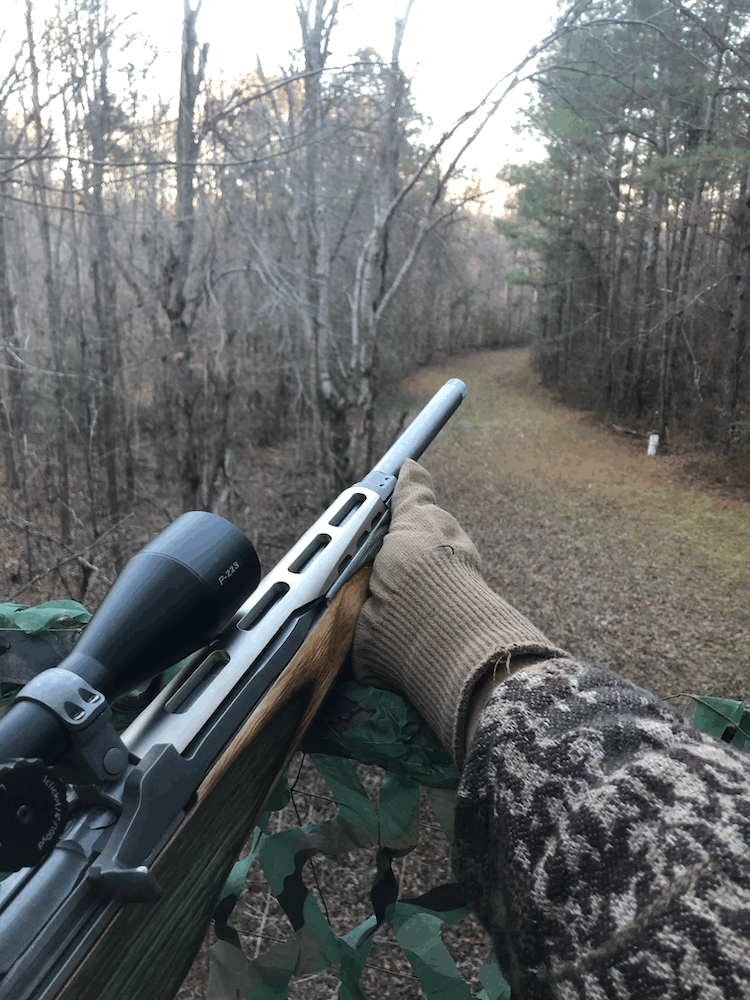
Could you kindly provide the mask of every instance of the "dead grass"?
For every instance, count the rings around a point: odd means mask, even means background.
[[[643,441],[614,433],[585,414],[566,408],[540,387],[524,350],[477,354],[445,367],[422,372],[411,382],[414,393],[427,395],[448,376],[465,379],[470,395],[451,427],[436,440],[424,462],[435,474],[438,497],[457,515],[481,549],[489,581],[569,650],[617,669],[665,696],[686,690],[740,697],[747,694],[747,669],[750,662],[750,570],[747,560],[750,506],[743,481],[729,473],[717,484],[697,475],[706,466],[716,470],[718,459],[704,465],[695,456],[661,455],[648,459]]]

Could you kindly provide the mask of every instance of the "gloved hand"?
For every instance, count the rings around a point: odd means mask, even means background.
[[[481,576],[478,552],[453,516],[436,506],[430,474],[410,459],[403,466],[392,500],[392,523],[374,565],[370,583],[370,595],[359,617],[353,645],[353,668],[357,682],[398,690],[408,698],[431,725],[460,768],[464,758],[467,718],[473,691],[488,671],[509,676],[519,659],[526,665],[529,655],[544,659],[567,654],[556,647],[530,622],[489,588]]]

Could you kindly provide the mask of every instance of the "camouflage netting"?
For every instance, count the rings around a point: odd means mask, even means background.
[[[413,707],[398,695],[348,682],[342,682],[307,736],[304,747],[328,786],[337,808],[334,819],[267,834],[271,814],[287,805],[290,795],[286,778],[279,784],[254,834],[251,852],[234,866],[217,907],[208,1000],[233,1000],[252,991],[253,1000],[285,1000],[293,978],[334,968],[340,982],[340,1000],[366,1000],[360,981],[378,929],[389,926],[430,999],[474,997],[441,938],[441,927],[462,921],[471,910],[458,883],[438,885],[415,899],[400,898],[392,862],[414,850],[419,840],[419,806],[423,788],[449,839],[458,777],[453,762]],[[56,664],[69,650],[91,615],[75,601],[58,601],[35,607],[0,603],[0,704],[8,705],[20,685],[40,671]],[[302,879],[305,865],[319,853],[335,859],[356,849],[376,852],[375,874],[370,892],[372,914],[343,934],[336,934]],[[291,925],[291,935],[257,958],[247,959],[229,918],[256,859]],[[685,695],[679,709],[701,729],[744,750],[750,750],[750,713],[741,702]],[[491,954],[480,969],[478,1000],[510,1000],[510,992]],[[384,769],[377,809],[359,778],[354,761]],[[125,726],[141,706],[142,690],[121,706],[120,728]]]
[[[246,993],[256,1000],[284,1000],[292,979],[334,967],[341,984],[338,995],[343,1000],[366,1000],[360,979],[379,928],[389,925],[428,997],[457,999],[474,997],[441,938],[441,926],[457,924],[471,912],[462,889],[457,883],[438,885],[415,899],[400,898],[392,862],[415,849],[420,838],[419,807],[423,787],[436,815],[450,833],[458,775],[452,761],[413,707],[398,695],[349,682],[341,684],[305,740],[305,747],[336,801],[337,815],[332,819],[267,835],[270,816],[290,800],[286,782],[282,783],[258,826],[250,855],[235,865],[217,910],[215,928],[219,940],[213,947],[208,1000],[229,1000]],[[303,867],[318,853],[334,858],[363,848],[376,851],[375,875],[370,890],[373,914],[338,937],[303,881]],[[256,858],[293,931],[290,937],[252,961],[242,953],[239,936],[227,920]],[[480,969],[480,1000],[509,1000],[510,993],[491,955]],[[358,775],[353,761],[380,766],[384,771],[376,809]]]

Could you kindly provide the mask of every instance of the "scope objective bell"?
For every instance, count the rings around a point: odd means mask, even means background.
[[[251,542],[235,525],[218,515],[194,510],[182,515],[128,562],[71,652],[59,665],[83,678],[110,701],[156,675],[215,638],[257,586],[261,575],[259,559]],[[0,762],[16,758],[41,758],[49,764],[62,757],[69,745],[65,726],[47,706],[23,700],[23,688],[9,711],[0,722]]]

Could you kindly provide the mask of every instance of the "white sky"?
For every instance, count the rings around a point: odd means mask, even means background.
[[[555,10],[554,0],[415,0],[406,30],[402,51],[402,64],[413,80],[412,89],[417,109],[433,120],[438,135],[482,97],[491,86],[522,59],[528,49],[548,33]],[[293,0],[203,0],[197,23],[199,40],[210,44],[207,72],[212,76],[231,75],[254,68],[257,52],[267,73],[290,66],[289,52],[299,44],[299,29]],[[158,48],[160,54],[150,76],[153,88],[165,99],[178,92],[179,57],[183,0],[109,0],[110,13],[129,15],[128,29],[142,31]],[[332,39],[332,65],[343,64],[358,48],[373,46],[385,59],[390,55],[395,12],[403,10],[406,0],[351,0],[343,6]],[[505,162],[542,155],[540,151],[520,150],[520,139],[510,131],[527,86],[517,87],[476,145],[467,154],[465,165],[478,168],[487,186],[494,184],[494,174]],[[25,0],[3,0],[3,23],[6,45],[22,38]],[[52,0],[34,0],[38,20]]]

